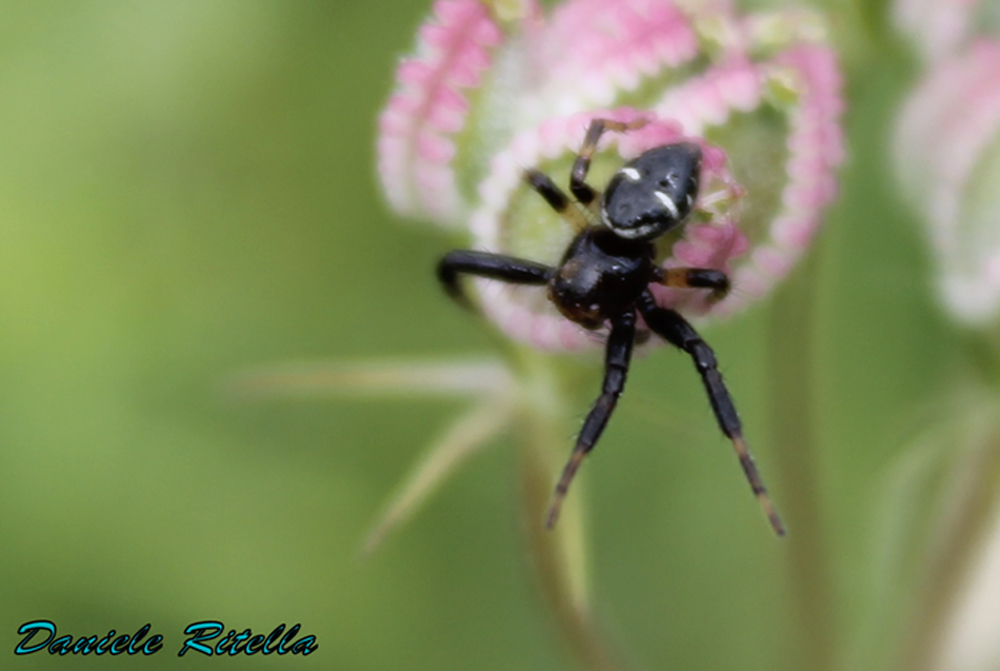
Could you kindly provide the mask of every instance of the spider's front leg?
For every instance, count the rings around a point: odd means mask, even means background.
[[[549,529],[553,528],[558,518],[561,506],[573,478],[584,458],[597,442],[611,415],[624,388],[636,333],[636,314],[631,309],[612,320],[612,327],[606,343],[605,371],[602,392],[587,417],[580,433],[575,447],[556,487],[553,499],[548,512],[546,524]]]
[[[719,371],[714,352],[689,323],[677,312],[657,306],[648,289],[639,299],[638,308],[650,329],[691,356],[702,379],[721,430],[732,442],[751,487],[774,530],[780,536],[785,535],[785,528],[770,499],[742,433],[742,425],[731,397]]]
[[[656,268],[654,280],[666,286],[678,288],[708,288],[712,290],[709,296],[709,300],[714,303],[723,299],[729,292],[732,286],[728,277],[724,272],[715,269],[693,268],[676,268],[664,269]]]
[[[474,309],[459,283],[460,274],[469,274],[518,284],[545,285],[556,270],[546,265],[509,256],[485,252],[466,250],[456,250],[446,254],[439,262],[437,268],[437,275],[445,290],[456,302],[468,309]]]
[[[649,122],[645,119],[639,119],[626,123],[603,119],[593,119],[586,133],[583,145],[578,154],[573,166],[570,179],[570,189],[574,196],[584,205],[591,205],[597,197],[597,192],[584,181],[589,170],[591,160],[596,150],[599,140],[603,133],[609,130],[620,132],[639,129]]]
[[[524,178],[528,185],[546,200],[549,205],[572,226],[578,234],[590,225],[585,215],[576,204],[571,202],[568,196],[545,174],[537,170],[530,169],[525,171]]]

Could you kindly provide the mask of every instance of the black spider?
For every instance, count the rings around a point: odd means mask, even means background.
[[[651,330],[692,357],[705,386],[711,405],[723,433],[731,439],[750,484],[777,535],[785,535],[784,526],[772,505],[744,439],[740,420],[718,368],[713,351],[678,312],[658,306],[647,286],[654,282],[673,287],[710,289],[715,299],[725,296],[731,285],[722,271],[694,268],[663,269],[655,264],[653,240],[681,225],[690,213],[698,192],[701,166],[701,147],[692,143],[676,143],[650,149],[622,167],[609,182],[599,202],[600,226],[590,224],[586,215],[545,175],[532,169],[525,173],[526,182],[578,230],[557,268],[493,253],[459,250],[446,254],[438,265],[438,277],[451,297],[469,306],[459,284],[459,274],[469,274],[521,284],[547,285],[549,298],[565,317],[589,329],[599,329],[609,322],[602,392],[586,419],[569,460],[556,487],[546,522],[549,529],[555,524],[563,498],[585,455],[593,448],[606,425],[624,387],[636,333],[637,311]],[[642,126],[644,121],[625,123],[598,119],[591,122],[570,176],[570,191],[583,207],[594,208],[600,195],[584,181],[599,139],[606,129],[622,132]]]

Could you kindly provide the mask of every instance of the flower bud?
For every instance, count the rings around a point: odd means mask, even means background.
[[[722,301],[710,302],[704,291],[653,286],[657,302],[692,315],[725,316],[766,295],[812,243],[824,210],[836,193],[835,169],[843,157],[841,78],[833,51],[822,44],[822,24],[816,15],[801,11],[742,17],[725,1],[689,6],[664,0],[569,0],[544,17],[534,3],[518,2],[519,11],[500,14],[478,0],[438,0],[433,15],[420,30],[416,55],[399,65],[396,89],[380,119],[379,174],[391,205],[397,212],[466,231],[471,247],[556,265],[574,235],[572,227],[523,181],[524,169],[538,169],[564,186],[590,120],[599,118],[627,122],[645,119],[643,128],[622,133],[604,133],[586,180],[599,191],[623,162],[652,147],[679,141],[694,142],[703,149],[701,188],[692,214],[680,232],[657,239],[657,262],[666,268],[684,266],[722,270],[731,275],[733,291]],[[541,290],[479,279],[477,283],[484,311],[510,336],[543,349],[564,350],[591,347],[601,338],[560,316]]]
[[[894,140],[897,170],[909,200],[926,223],[936,267],[936,284],[945,308],[961,322],[974,326],[993,323],[1000,312],[1000,193],[995,186],[1000,183],[1000,41],[978,40],[963,52],[936,63],[905,103]]]

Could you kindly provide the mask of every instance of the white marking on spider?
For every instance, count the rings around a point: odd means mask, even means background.
[[[667,195],[658,191],[654,191],[653,194],[664,206],[675,220],[679,218],[679,211],[675,202]]]
[[[646,225],[635,228],[618,228],[608,225],[618,236],[627,239],[639,239],[644,238],[660,228],[660,224],[654,222]]]
[[[641,180],[641,174],[636,168],[632,167],[624,167],[619,171],[632,181],[637,182]]]
[[[627,239],[636,239],[645,237],[659,228],[659,224],[655,222],[635,228],[620,228],[612,223],[605,207],[601,207],[601,221],[605,226],[613,231],[620,237]]]

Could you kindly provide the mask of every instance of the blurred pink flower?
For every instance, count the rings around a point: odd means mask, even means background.
[[[995,323],[1000,313],[1000,189],[1000,97],[1000,38],[973,32],[981,24],[974,19],[981,7],[969,0],[906,0],[899,3],[896,14],[901,17],[923,17],[926,21],[899,21],[904,28],[914,29],[910,34],[928,66],[920,81],[906,100],[896,128],[894,158],[901,183],[917,214],[925,220],[936,267],[935,279],[939,295],[950,314],[966,325],[981,326]]]
[[[416,52],[398,66],[396,88],[379,120],[379,176],[392,207],[401,214],[466,232],[471,247],[554,264],[573,235],[569,228],[521,179],[524,168],[537,168],[563,183],[591,118],[650,121],[642,130],[606,135],[592,164],[591,182],[599,186],[622,162],[653,146],[683,139],[699,143],[705,155],[701,193],[682,235],[659,241],[660,261],[665,267],[684,265],[720,269],[731,274],[734,290],[725,300],[712,304],[696,292],[654,287],[659,302],[694,315],[726,316],[767,294],[809,246],[836,191],[835,168],[843,160],[841,78],[833,51],[822,43],[822,25],[816,16],[802,11],[741,16],[724,0],[689,5],[665,0],[569,0],[545,16],[531,0],[517,3],[514,17],[500,18],[493,4],[474,0],[437,0],[431,17],[419,29]],[[600,342],[593,334],[559,316],[540,290],[477,279],[483,309],[510,337],[550,350],[582,349]]]
[[[898,28],[912,39],[925,61],[934,62],[953,55],[967,43],[974,23],[973,13],[976,6],[976,0],[898,0],[893,7],[894,18]]]

